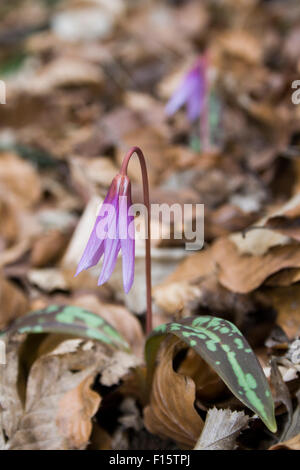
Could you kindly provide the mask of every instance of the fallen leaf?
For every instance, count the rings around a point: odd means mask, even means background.
[[[101,399],[99,395],[90,388],[93,383],[93,376],[91,376],[86,378],[75,388],[66,393],[59,402],[58,410],[56,418],[58,433],[66,438],[68,448],[75,448],[79,449],[85,446],[91,434],[92,428],[91,419],[97,411],[99,407]]]
[[[227,409],[223,410],[214,408],[209,410],[205,422],[204,427],[199,439],[196,444],[193,450],[233,450],[236,446],[236,440],[242,430],[246,428],[248,423],[248,417],[242,412],[238,412]]]
[[[172,364],[175,351],[181,342],[176,339],[171,338],[164,343],[159,355],[160,359],[156,368],[153,380],[150,399],[150,404],[144,409],[144,418],[146,427],[149,431],[162,437],[174,439],[182,448],[192,448],[195,444],[200,433],[203,427],[203,421],[196,411],[194,406],[196,389],[194,381],[191,378],[175,372]]]
[[[218,266],[218,279],[220,283],[233,292],[246,293],[251,291],[258,287],[271,275],[285,268],[293,268],[300,267],[300,250],[298,245],[294,244],[282,246],[276,246],[268,250],[266,254],[259,256],[253,256],[239,253],[235,244],[227,238],[217,240],[213,247],[213,254],[214,260]]]

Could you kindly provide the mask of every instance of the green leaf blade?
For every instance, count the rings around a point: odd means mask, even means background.
[[[148,338],[145,351],[148,368],[151,375],[155,366],[155,358],[160,344],[166,334],[173,334],[182,340],[206,361],[222,379],[235,396],[249,408],[260,416],[262,420],[272,432],[276,432],[277,427],[274,412],[274,405],[269,385],[262,369],[252,349],[238,328],[229,321],[211,316],[199,316],[184,319],[176,323],[170,323],[152,332]]]
[[[52,305],[46,308],[36,311],[19,318],[5,331],[5,334],[20,333],[51,333],[68,334],[95,340],[102,342],[114,348],[120,348],[127,351],[131,349],[123,337],[107,322],[101,317],[80,307],[61,305]]]

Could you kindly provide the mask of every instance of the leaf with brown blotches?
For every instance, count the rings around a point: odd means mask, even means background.
[[[194,406],[196,389],[194,381],[189,377],[185,376],[174,371],[173,366],[173,358],[177,347],[183,344],[175,338],[168,338],[163,344],[160,351],[158,364],[155,371],[151,390],[150,403],[144,411],[145,425],[150,432],[165,438],[170,438],[177,442],[182,448],[192,448],[195,444],[203,427],[203,421],[196,411]]]

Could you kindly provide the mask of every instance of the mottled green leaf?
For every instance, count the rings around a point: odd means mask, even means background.
[[[93,339],[107,344],[113,347],[128,350],[130,349],[129,345],[115,329],[101,317],[84,309],[74,306],[52,305],[44,309],[39,310],[19,318],[2,334],[11,334],[16,332],[23,333],[55,333],[75,335],[81,337]]]
[[[210,316],[197,316],[183,319],[176,323],[171,323],[159,326],[149,335],[145,349],[145,353],[150,382],[154,372],[157,353],[161,343],[167,334],[174,334],[183,341],[196,352],[215,370],[235,396],[249,408],[259,415],[268,428],[275,433],[277,428],[274,413],[274,405],[269,386],[263,371],[254,353],[245,338],[235,325],[226,320]]]

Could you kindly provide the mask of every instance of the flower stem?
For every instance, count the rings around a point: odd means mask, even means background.
[[[152,284],[151,279],[151,225],[150,227],[151,219],[151,212],[149,194],[149,187],[147,170],[145,158],[142,151],[139,147],[133,146],[128,152],[124,158],[123,162],[121,167],[120,174],[127,175],[127,169],[129,161],[133,154],[136,153],[139,159],[140,164],[141,168],[143,185],[143,197],[144,203],[147,209],[147,231],[145,241],[145,246],[146,252],[145,256],[146,274],[146,298],[147,302],[146,325],[146,336],[152,331],[152,311],[151,288]]]
[[[203,58],[202,57],[204,72],[204,84],[203,105],[202,112],[199,119],[199,128],[201,148],[202,152],[205,153],[210,151],[210,128],[209,115],[210,111],[209,106],[209,98],[210,90],[208,76],[208,59],[205,54]]]

